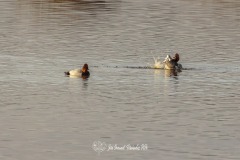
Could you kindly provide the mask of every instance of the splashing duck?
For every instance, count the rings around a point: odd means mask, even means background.
[[[167,56],[163,62],[165,63],[164,69],[172,70],[173,69],[182,69],[182,65],[180,64],[178,64],[178,62],[180,59],[180,57],[178,53],[176,53],[173,58],[169,55],[167,55]]]

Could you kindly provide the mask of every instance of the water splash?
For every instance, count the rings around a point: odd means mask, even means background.
[[[164,63],[160,61],[160,59],[158,56],[157,58],[153,57],[154,61],[154,63],[153,68],[156,69],[163,69],[164,67]]]

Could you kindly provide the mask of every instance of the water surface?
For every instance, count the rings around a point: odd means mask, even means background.
[[[69,159],[73,160],[86,159],[143,159],[190,160],[194,159],[223,160],[240,159],[239,147],[240,143],[239,129],[240,121],[240,99],[239,45],[240,41],[240,3],[236,0],[198,0],[194,1],[184,0],[171,1],[166,0],[132,1],[128,0],[116,1],[91,1],[85,2],[79,1],[55,0],[14,0],[1,2],[0,9],[0,45],[1,51],[0,62],[1,70],[0,83],[1,87],[0,128],[0,158],[6,160],[22,160],[43,159],[62,160]],[[185,69],[176,75],[168,71],[156,69],[145,69],[153,64],[153,58],[158,56],[163,59],[168,54],[173,55],[176,51],[180,54],[180,62]],[[92,149],[93,142],[98,140],[110,144],[128,145],[147,144],[149,149],[145,151],[105,151],[99,154]],[[89,64],[91,76],[87,80],[65,77],[63,71],[80,67],[85,63]]]

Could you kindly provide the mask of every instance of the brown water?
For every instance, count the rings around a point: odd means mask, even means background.
[[[240,143],[240,86],[239,56],[240,52],[240,2],[236,0],[177,0],[173,1],[165,0],[140,0],[132,1],[128,0],[88,2],[56,0],[14,0],[10,1],[1,1],[0,10],[0,62],[1,70],[0,83],[1,87],[0,128],[0,160],[38,160],[49,159],[53,160],[106,159],[135,159],[192,160],[192,159],[221,160],[240,159],[239,147]],[[163,59],[168,54],[172,54],[176,52],[180,53],[180,62],[185,69],[180,73],[174,76],[168,71],[144,68],[153,65],[153,58],[158,56]],[[144,151],[105,151],[98,153],[93,150],[92,145],[94,141],[100,141],[108,144],[128,145],[147,144],[148,148]],[[63,71],[80,67],[86,62],[89,64],[91,76],[86,80],[78,78],[69,78],[64,76]]]

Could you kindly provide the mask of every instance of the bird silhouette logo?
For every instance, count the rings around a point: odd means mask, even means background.
[[[94,141],[92,145],[93,150],[97,152],[99,154],[104,151],[106,150],[107,146],[108,145],[104,142],[98,141]]]

